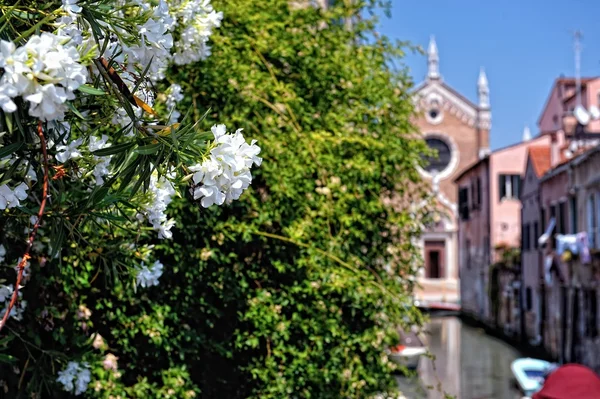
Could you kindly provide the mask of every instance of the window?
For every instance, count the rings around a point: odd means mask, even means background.
[[[500,174],[499,177],[499,197],[500,201],[507,199],[519,199],[520,195],[521,177],[520,175],[510,175]]]
[[[482,196],[481,178],[477,177],[476,182],[476,195],[478,207],[481,207],[482,197]]]
[[[537,221],[533,223],[533,248],[538,250],[539,244],[538,240],[540,235],[539,229],[539,225]]]
[[[540,212],[541,228],[541,232],[545,232],[546,226],[546,211],[544,207],[541,207]]]
[[[459,189],[459,211],[461,219],[462,220],[468,220],[469,218],[469,189],[466,187]]]
[[[566,217],[567,219],[566,206],[566,202],[560,202],[557,207],[558,207],[557,233],[560,234],[566,234],[567,232]]]
[[[481,207],[481,199],[482,201],[481,194],[481,180],[478,176],[477,178],[471,181],[471,199],[472,209],[480,209]]]
[[[473,180],[471,180],[470,188],[471,200],[471,209],[475,210],[478,206],[477,205],[476,191],[475,186],[475,181]]]
[[[426,162],[425,170],[432,174],[440,173],[446,170],[450,164],[452,156],[450,146],[443,140],[439,138],[435,137],[430,137],[425,139],[426,143],[431,150],[434,150],[435,154],[432,156],[428,156],[424,157]]]
[[[483,240],[484,244],[484,264],[485,266],[489,265],[490,261],[490,252],[491,250],[490,245],[490,241],[488,236],[484,236]]]
[[[533,307],[532,300],[532,291],[531,287],[528,286],[526,289],[526,296],[525,300],[526,304],[526,309],[527,311],[531,311]]]
[[[429,259],[428,278],[436,279],[441,277],[441,266],[440,251],[433,250],[428,252]]]
[[[594,236],[595,242],[594,240],[593,247],[596,248],[600,248],[600,192],[596,191],[594,194],[595,202],[595,209],[593,215],[595,221],[594,224]]]
[[[589,242],[591,248],[596,248],[596,222],[597,224],[595,198],[594,194],[589,194],[587,202],[587,210],[586,214],[587,230]]]
[[[469,239],[467,239],[465,244],[466,262],[467,269],[470,270],[472,265],[471,262],[472,262],[471,255],[471,243]]]
[[[530,248],[530,224],[525,224],[524,226],[523,224],[522,239],[522,247],[523,251],[528,251]]]
[[[597,294],[595,289],[591,289],[584,292],[584,299],[586,303],[586,309],[589,309],[586,313],[587,318],[586,323],[586,334],[588,337],[595,338],[598,336],[598,330],[597,326],[598,320],[598,303]]]
[[[573,234],[579,233],[578,232],[577,207],[577,197],[572,195],[569,199],[569,203],[570,223],[570,233]]]

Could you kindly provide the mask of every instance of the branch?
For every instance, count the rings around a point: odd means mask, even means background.
[[[5,325],[18,298],[18,294],[25,266],[30,256],[30,251],[34,242],[37,231],[40,225],[46,204],[48,193],[48,178],[49,174],[48,167],[48,158],[45,138],[42,127],[42,122],[38,120],[38,134],[42,151],[44,171],[42,201],[41,199],[40,208],[37,215],[37,220],[30,233],[26,250],[21,261],[18,265],[18,271],[16,281],[11,300],[1,321],[0,322],[0,332]]]

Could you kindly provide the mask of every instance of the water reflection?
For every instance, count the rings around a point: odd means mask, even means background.
[[[398,377],[400,388],[407,399],[435,399],[444,398],[444,392],[461,399],[514,399],[522,397],[512,383],[510,367],[511,362],[519,356],[518,352],[510,346],[487,335],[482,331],[465,325],[456,317],[433,318],[427,327],[426,343],[436,360],[423,358],[419,367],[419,378]]]

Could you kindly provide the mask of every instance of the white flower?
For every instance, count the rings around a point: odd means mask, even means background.
[[[161,224],[158,229],[158,238],[161,239],[171,239],[173,235],[173,233],[169,230],[175,225],[175,221],[174,219],[170,219]]]
[[[93,159],[96,163],[94,167],[93,173],[97,186],[104,184],[104,177],[110,174],[109,166],[112,158],[112,156],[93,156]],[[110,147],[110,143],[108,143],[108,136],[104,135],[100,138],[93,136],[90,137],[90,141],[88,146],[90,153],[104,148]]]
[[[166,91],[166,95],[167,97],[165,103],[166,106],[170,112],[170,116],[169,123],[170,124],[176,123],[181,115],[176,108],[177,105],[184,97],[181,86],[177,84],[172,84]]]
[[[13,190],[6,184],[0,185],[0,210],[8,209],[20,206],[20,201],[27,199],[27,193],[28,187],[25,183],[21,183]]]
[[[79,6],[77,4],[79,0],[62,0],[62,9],[64,9],[68,14],[73,15],[79,14],[82,10],[83,9]]]
[[[118,368],[118,360],[119,358],[113,354],[109,353],[105,356],[105,357],[102,363],[105,370],[111,370],[116,372]]]
[[[26,280],[30,273],[30,262],[26,261],[24,265],[23,276]],[[15,272],[19,273],[19,266],[21,262],[24,259],[21,257],[20,256],[17,262],[17,266],[15,266]]]
[[[102,135],[101,138],[96,137],[91,135],[88,147],[90,152],[93,152],[110,146],[110,144],[108,144],[108,136],[106,135]]]
[[[2,285],[0,285],[0,302],[6,302],[10,301],[10,299],[13,293],[13,288],[12,284],[8,286]]]
[[[65,391],[73,393],[77,396],[85,392],[91,380],[91,373],[88,364],[71,361],[68,363],[66,368],[58,373],[57,382],[61,383]]]
[[[37,175],[30,163],[28,166],[28,167],[27,171],[25,175],[25,178],[28,183],[31,183],[38,180],[37,177]]]
[[[149,269],[142,261],[141,267],[138,271],[136,277],[136,281],[138,286],[145,288],[158,285],[159,281],[158,281],[162,274],[163,268],[163,264],[159,261],[155,261],[153,265]]]
[[[210,156],[200,164],[195,165],[189,168],[193,173],[192,178],[195,185],[191,192],[195,200],[200,199],[202,206],[206,208],[215,204],[220,205],[239,199],[244,190],[248,188],[253,180],[250,170],[253,165],[261,165],[262,159],[258,156],[260,149],[254,140],[249,144],[245,141],[241,128],[233,134],[227,134],[225,125],[214,125],[212,129],[215,145],[210,152]]]
[[[98,186],[104,184],[104,177],[110,175],[110,170],[109,168],[111,160],[110,156],[105,157],[95,157],[98,163],[94,166],[93,174],[95,178],[95,184]]]
[[[205,209],[215,204],[217,205],[221,205],[225,202],[226,196],[219,188],[215,186],[211,186],[203,185],[194,189],[193,194],[194,199],[201,199],[201,204]]]
[[[175,194],[175,189],[168,176],[162,176],[158,178],[156,173],[150,177],[150,187],[149,192],[150,196],[150,200],[144,207],[144,215],[158,232],[159,239],[169,239],[173,236],[170,230],[175,224],[174,220],[169,220],[166,214],[166,210],[172,199]]]
[[[55,156],[58,162],[64,163],[70,159],[75,159],[81,157],[81,153],[78,148],[82,143],[82,139],[78,139],[73,141],[67,145],[58,145],[56,148],[58,152]]]
[[[0,104],[5,112],[12,112],[16,110],[11,99],[20,96],[30,103],[29,115],[45,121],[56,120],[62,120],[66,109],[65,102],[75,98],[74,90],[87,81],[87,71],[84,66],[79,63],[80,55],[75,46],[69,44],[68,37],[56,35],[46,32],[32,36],[24,46],[17,48],[12,42],[0,41],[0,67],[5,70],[0,81]]]
[[[8,286],[0,285],[0,302],[4,303],[4,307],[1,314],[7,313],[6,312],[14,291],[12,283]],[[10,313],[10,317],[16,320],[22,320],[22,317],[27,304],[27,301],[21,300],[22,294],[20,290],[18,296],[18,300],[16,304],[12,309]],[[21,285],[20,288],[24,288]]]
[[[170,17],[168,4],[164,1],[160,1],[153,14],[143,25],[138,26],[139,38],[139,43],[127,46],[123,46],[123,51],[127,56],[129,64],[137,64],[144,68],[149,67],[147,74],[149,78],[155,81],[164,79],[164,73],[169,63],[171,57],[170,50],[173,46],[173,38],[168,29],[173,28],[174,20]]]
[[[5,248],[1,243],[0,245],[0,263],[3,262],[4,262],[6,254],[7,253]],[[2,301],[1,298],[0,301]]]
[[[178,20],[183,28],[174,44],[175,51],[174,58],[174,62],[179,65],[187,64],[206,59],[210,54],[210,48],[207,43],[214,29],[220,26],[223,16],[222,12],[216,12],[211,5],[209,0],[181,0],[171,5],[172,9],[172,13]]]

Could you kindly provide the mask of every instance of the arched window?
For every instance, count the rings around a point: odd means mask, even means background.
[[[450,164],[452,155],[450,147],[446,141],[440,138],[436,137],[427,137],[425,140],[429,148],[435,151],[435,154],[432,156],[428,156],[424,157],[427,163],[425,166],[425,170],[429,173],[433,174],[434,172],[439,173],[443,172]]]

